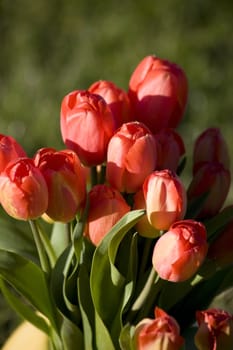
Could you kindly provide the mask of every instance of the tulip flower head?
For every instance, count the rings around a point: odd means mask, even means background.
[[[2,172],[6,166],[7,166],[10,161],[15,160],[20,157],[27,157],[26,153],[21,146],[13,137],[0,134],[0,172]]]
[[[200,266],[203,262],[206,256],[208,249],[206,230],[202,223],[192,220],[182,220],[173,224],[168,231],[159,238],[155,245],[152,258],[153,267],[161,278],[173,282],[178,282],[187,280],[195,274]]]
[[[193,156],[193,174],[195,174],[198,169],[202,165],[207,162],[217,162],[222,163],[225,169],[230,169],[230,157],[228,147],[226,142],[219,128],[208,128],[199,135],[195,142]]]
[[[157,153],[156,144],[153,135],[144,124],[137,122],[131,122],[122,125],[121,129],[118,129],[109,142],[107,156],[106,176],[107,180],[110,184],[121,192],[134,193],[140,189],[147,175],[148,175],[156,168]]]
[[[34,162],[43,174],[47,184],[49,197],[48,206],[46,213],[51,219],[55,221],[68,222],[72,220],[78,212],[84,205],[86,194],[86,187],[84,171],[82,166],[76,153],[70,150],[58,151],[51,148],[43,148],[37,152],[34,158]]]
[[[28,158],[20,158],[10,163],[0,175],[0,200],[3,207],[8,214],[16,219],[23,220],[35,219],[39,217],[47,210],[48,202],[48,190],[46,182],[42,173],[34,164],[33,160]]]
[[[113,114],[115,121],[116,128],[119,128],[122,124],[130,121],[130,104],[128,94],[122,89],[118,87],[112,82],[104,80],[101,80],[94,83],[89,87],[88,91],[95,94],[102,96],[109,106]]]
[[[155,319],[144,319],[136,326],[135,331],[134,339],[135,345],[135,350],[152,350],[156,349],[163,350],[179,350],[184,343],[184,339],[180,335],[180,329],[178,324],[174,318],[161,309],[157,307],[155,309]]]
[[[198,350],[222,350],[233,349],[233,316],[227,312],[220,309],[213,308],[202,311],[196,311],[196,317],[199,327],[197,332],[195,336],[195,344]]]
[[[188,198],[190,201],[195,199],[205,194],[207,195],[201,208],[197,216],[199,218],[206,218],[211,217],[217,214],[222,207],[225,201],[229,191],[230,187],[231,178],[230,171],[224,168],[223,164],[218,162],[205,162],[195,173],[193,178],[188,188],[187,193]]]
[[[187,103],[188,87],[187,79],[185,73],[178,65],[152,55],[144,58],[138,65],[132,74],[129,84],[129,95],[135,119],[144,123],[148,126],[153,133],[155,133],[162,129],[167,127],[176,128],[182,118]]]
[[[131,210],[129,206],[119,191],[107,185],[94,185],[89,193],[89,211],[87,219],[85,231],[85,235],[91,240],[93,244],[97,246],[113,226],[118,221],[127,213]]]
[[[61,105],[61,119],[60,123],[62,136],[64,142],[68,148],[75,151],[79,157],[80,161],[87,166],[95,166],[103,163],[106,159],[108,143],[115,130],[115,123],[113,115],[110,108],[105,101],[100,95],[93,94],[87,91],[80,90],[76,90],[65,96]]]
[[[165,128],[167,129],[163,129],[154,135],[157,143],[158,157],[156,170],[160,170],[165,169],[169,169],[176,173],[181,157],[185,154],[185,148],[184,143],[181,137],[175,130],[170,128]]]
[[[155,171],[148,176],[145,180],[143,186],[143,190],[146,204],[146,208],[148,220],[152,226],[158,230],[166,230],[176,221],[183,219],[186,211],[186,194],[185,189],[180,179],[176,174],[169,170],[165,169],[160,171]]]

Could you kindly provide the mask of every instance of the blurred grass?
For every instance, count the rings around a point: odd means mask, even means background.
[[[190,85],[189,103],[183,122],[178,129],[183,137],[187,148],[187,155],[191,154],[194,139],[205,127],[216,126],[221,127],[232,155],[233,151],[232,132],[233,102],[233,68],[232,59],[233,55],[232,24],[233,3],[226,0],[219,2],[196,0],[189,1],[179,0],[154,1],[148,0],[101,1],[81,0],[40,0],[33,2],[26,0],[0,0],[0,36],[1,40],[0,61],[0,133],[13,135],[31,155],[40,147],[49,146],[57,148],[63,148],[59,128],[60,103],[64,95],[75,89],[85,89],[96,80],[101,79],[111,80],[121,87],[127,90],[130,76],[135,67],[144,56],[151,54],[174,61],[185,69]],[[9,310],[5,310],[1,303],[0,335],[4,334],[3,320],[8,321]],[[229,200],[232,200],[232,192]]]

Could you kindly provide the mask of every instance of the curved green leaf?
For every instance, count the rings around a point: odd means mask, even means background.
[[[12,252],[8,252],[0,249],[0,276],[15,288],[33,307],[44,315],[48,318],[52,326],[56,329],[57,327],[57,322],[54,308],[52,299],[47,286],[46,276],[40,268],[35,264],[31,261]]]
[[[139,218],[145,214],[145,210],[136,210],[128,213],[116,224],[104,238],[100,244],[96,249],[93,258],[90,280],[91,290],[94,306],[99,316],[107,327],[111,330],[111,325],[113,321],[116,322],[116,315],[120,316],[119,307],[123,304],[125,283],[125,278],[119,271],[114,264],[119,246],[122,240],[127,233],[135,224],[139,219]]]
[[[49,336],[50,334],[50,330],[48,324],[45,320],[44,318],[39,315],[28,305],[22,302],[22,300],[13,293],[12,292],[8,287],[6,283],[1,279],[0,280],[0,287],[3,294],[3,295],[10,306],[24,319],[28,321],[45,333]]]

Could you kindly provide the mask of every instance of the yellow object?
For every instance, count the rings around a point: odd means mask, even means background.
[[[45,333],[44,333],[38,329],[28,322],[23,322],[12,334],[3,347],[2,350],[47,350],[48,348],[48,338]]]

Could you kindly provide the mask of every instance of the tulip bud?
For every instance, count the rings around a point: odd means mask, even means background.
[[[195,344],[198,350],[222,350],[233,349],[233,316],[227,312],[223,310],[213,308],[202,311],[196,311],[196,317],[199,327],[194,339],[195,339]]]
[[[34,162],[43,174],[47,184],[49,197],[48,206],[46,213],[51,219],[55,221],[68,222],[72,220],[84,204],[86,196],[86,188],[84,171],[78,157],[75,152],[69,150],[57,151],[51,148],[43,148],[37,152],[34,158]]]
[[[144,123],[148,126],[153,133],[155,133],[162,129],[167,127],[174,128],[178,125],[183,115],[187,103],[188,85],[186,76],[183,70],[177,65],[166,60],[160,59],[154,56],[147,56],[140,62],[134,71],[130,79],[129,86],[129,96],[131,103],[133,112],[135,119]]]
[[[195,174],[198,169],[206,162],[217,162],[222,163],[226,170],[230,168],[230,158],[228,148],[225,140],[222,135],[220,130],[217,128],[209,128],[202,132],[198,137],[195,142],[193,156],[193,174]]]
[[[186,192],[184,187],[181,181],[177,175],[171,171],[166,169],[159,171],[155,171],[148,176],[145,180],[143,186],[143,190],[146,203],[146,208],[148,220],[152,226],[158,230],[167,230],[173,222],[183,219],[186,211]]]
[[[115,121],[116,128],[119,128],[122,124],[130,121],[130,104],[128,94],[124,90],[119,88],[113,83],[109,81],[102,80],[94,83],[89,87],[88,91],[95,94],[102,96],[109,106],[113,114]]]
[[[106,185],[96,185],[92,187],[89,193],[89,211],[86,224],[85,232],[85,236],[89,237],[93,244],[97,246],[104,237],[110,230],[124,215],[130,211],[130,208],[125,200],[121,194],[117,190]]]
[[[175,130],[170,128],[163,129],[154,135],[157,143],[158,158],[156,170],[168,169],[173,170],[171,171],[176,172],[182,155],[184,155],[185,151],[184,143],[181,137]]]
[[[221,208],[228,194],[230,188],[230,184],[231,180],[230,171],[224,168],[222,164],[218,162],[206,162],[196,171],[187,191],[188,198],[190,201],[202,196],[206,193],[206,197],[202,206],[197,216],[199,218],[206,218],[211,217],[217,214]]]
[[[204,260],[206,256],[208,248],[206,229],[202,223],[192,220],[183,220],[175,223],[170,227],[168,231],[159,238],[155,245],[152,258],[153,267],[161,278],[173,282],[185,281],[194,275]]]
[[[131,122],[122,125],[113,136],[109,142],[107,155],[106,176],[108,182],[115,188],[122,192],[133,193],[138,191],[142,185],[146,176],[154,170],[156,166],[157,155],[156,144],[153,136],[149,130],[144,124],[137,122]]]
[[[160,231],[155,229],[149,222],[146,213],[135,225],[135,227],[137,231],[141,236],[150,238],[154,238],[160,235]],[[141,209],[146,209],[146,205],[144,197],[143,192],[144,191],[140,190],[134,195],[134,203],[133,208],[134,210]]]
[[[157,307],[155,309],[155,319],[151,319],[147,318],[142,320],[136,327],[134,337],[135,350],[152,350],[156,349],[163,350],[180,350],[181,346],[183,345],[184,341],[183,337],[180,336],[180,329],[178,324],[174,318],[161,309]]]
[[[20,157],[26,157],[26,153],[13,137],[0,134],[0,172],[2,172],[8,164],[10,161],[15,160]]]
[[[10,162],[0,176],[0,200],[3,207],[8,214],[16,219],[23,220],[35,219],[43,214],[47,210],[48,202],[48,189],[44,178],[40,170],[34,165],[33,160],[26,158],[20,158],[11,162]]]
[[[61,131],[63,140],[67,147],[68,148],[75,151],[84,165],[89,166],[95,166],[103,163],[106,159],[107,149],[108,143],[115,130],[115,123],[113,115],[110,108],[102,97],[98,95],[89,93],[91,92],[78,90],[72,92],[64,97],[61,106]]]

